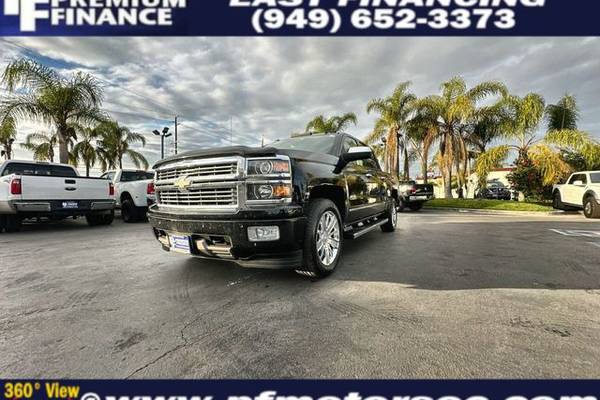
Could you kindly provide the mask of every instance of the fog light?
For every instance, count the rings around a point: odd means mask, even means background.
[[[275,226],[263,226],[259,227],[248,227],[248,237],[251,242],[258,242],[275,241],[280,239],[279,227]]]

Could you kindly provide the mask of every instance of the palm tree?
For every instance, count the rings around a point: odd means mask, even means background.
[[[76,164],[80,160],[84,162],[86,173],[86,177],[90,177],[90,170],[96,163],[98,159],[98,154],[95,143],[99,136],[97,129],[85,127],[78,127],[78,137],[80,141],[74,146],[72,153]]]
[[[516,151],[518,155],[517,165],[534,163],[542,174],[543,183],[547,185],[554,183],[562,177],[570,172],[570,167],[561,156],[561,151],[570,151],[580,153],[587,164],[590,168],[600,162],[600,144],[587,133],[577,130],[578,111],[573,97],[569,96],[562,98],[558,105],[546,108],[543,98],[536,94],[529,94],[522,98],[511,96],[508,100],[512,115],[512,121],[509,125],[511,129],[507,133],[507,137],[517,139],[517,144],[499,146],[484,153],[478,158],[476,169],[480,179],[484,179],[492,168],[506,159],[511,151]],[[549,130],[542,140],[536,138],[535,133],[545,114]]]
[[[106,118],[99,108],[102,102],[102,89],[97,80],[89,74],[78,72],[68,78],[64,78],[52,69],[34,61],[26,59],[19,59],[10,63],[6,68],[2,77],[2,81],[13,94],[0,103],[0,121],[9,116],[31,118],[53,125],[57,135],[59,151],[59,159],[61,163],[69,163],[69,151],[68,146],[69,140],[75,138],[75,132],[70,128],[70,124],[77,124],[88,125],[102,121]]]
[[[587,133],[579,130],[578,125],[580,114],[575,97],[566,93],[559,101],[556,105],[550,105],[546,108],[545,115],[547,122],[548,132],[545,140],[559,147],[562,152],[579,154],[584,161],[586,169],[594,169],[600,162],[600,144]]]
[[[548,105],[545,111],[548,131],[577,130],[577,126],[580,115],[579,109],[576,102],[576,98],[572,95],[566,93],[559,101],[556,105]]]
[[[344,132],[347,127],[351,124],[357,125],[357,116],[353,113],[347,113],[340,116],[333,116],[329,118],[325,118],[323,115],[319,115],[307,124],[305,131],[307,133],[330,134],[338,134]]]
[[[443,178],[445,197],[452,198],[452,178],[453,170],[456,166],[460,180],[459,186],[464,185],[466,170],[465,164],[461,167],[461,163],[468,163],[468,153],[465,141],[465,128],[478,114],[478,103],[492,95],[507,95],[507,89],[503,83],[492,81],[483,82],[468,90],[466,83],[462,77],[455,77],[441,85],[441,94],[421,99],[417,102],[418,107],[426,109],[428,114],[435,117],[438,124],[438,130],[440,147],[441,167]]]
[[[403,82],[397,86],[391,96],[384,98],[373,99],[367,104],[367,113],[377,112],[379,116],[375,123],[375,127],[365,140],[369,145],[375,145],[381,141],[385,141],[385,147],[384,160],[386,171],[392,173],[400,178],[399,173],[399,154],[401,150],[404,154],[405,163],[404,168],[404,177],[408,180],[409,172],[408,152],[407,140],[399,141],[403,134],[406,134],[408,121],[414,110],[414,104],[416,100],[416,96],[408,91],[412,82]]]
[[[4,156],[5,160],[11,160],[12,156],[12,147],[16,139],[16,125],[14,119],[11,117],[7,117],[0,125],[0,145],[2,149],[0,155]]]
[[[99,125],[96,129],[99,136],[97,153],[103,170],[119,168],[122,169],[123,165],[123,159],[126,155],[137,168],[142,168],[146,170],[149,168],[149,164],[145,157],[140,153],[130,148],[132,144],[139,143],[145,146],[146,140],[141,134],[135,133],[128,128],[120,125],[115,121],[109,121]]]
[[[413,118],[408,123],[407,130],[407,134],[414,152],[420,163],[422,176],[425,184],[428,184],[428,178],[430,151],[438,135],[438,127],[437,122],[428,115],[425,109],[417,109]]]
[[[27,135],[25,142],[21,146],[22,148],[32,152],[34,160],[39,161],[45,161],[54,162],[55,154],[54,148],[55,148],[58,142],[58,135],[56,134],[34,133]]]

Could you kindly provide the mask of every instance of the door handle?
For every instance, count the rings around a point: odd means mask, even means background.
[[[69,180],[65,180],[65,184],[76,184],[76,180],[71,180],[67,179]]]
[[[66,187],[65,190],[68,191],[72,191],[70,192],[75,191],[78,189],[74,187]]]

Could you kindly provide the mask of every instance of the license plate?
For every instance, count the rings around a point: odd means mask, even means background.
[[[74,202],[71,201],[67,202],[63,202],[62,204],[62,208],[65,209],[75,209],[79,208],[79,204],[78,202]]]
[[[412,195],[411,200],[427,200],[428,198],[428,196],[424,195],[426,196],[413,196]]]
[[[191,254],[190,241],[190,237],[188,236],[173,234],[169,235],[171,252],[172,251],[184,254]]]

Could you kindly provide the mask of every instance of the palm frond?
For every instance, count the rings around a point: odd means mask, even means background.
[[[551,185],[561,180],[572,172],[570,166],[562,159],[560,154],[545,144],[538,144],[531,147],[528,154],[530,158],[538,168],[542,174],[544,185]]]
[[[132,150],[128,150],[127,149],[126,154],[137,168],[144,168],[142,169],[146,170],[149,168],[149,164],[146,158],[140,153],[136,151]]]
[[[7,89],[12,92],[19,87],[30,89],[34,91],[59,85],[62,80],[60,76],[52,69],[42,64],[26,58],[22,58],[11,61],[6,68],[2,76],[2,83],[6,85]]]
[[[475,172],[477,173],[480,186],[484,186],[487,181],[489,174],[493,169],[501,166],[508,156],[510,151],[510,146],[506,145],[502,145],[497,147],[492,148],[481,154],[479,156],[476,161],[475,168]]]

